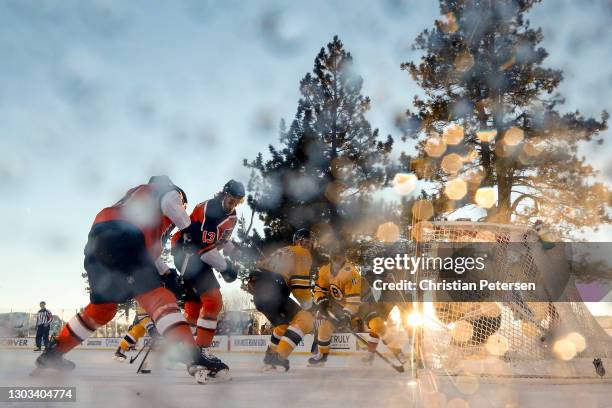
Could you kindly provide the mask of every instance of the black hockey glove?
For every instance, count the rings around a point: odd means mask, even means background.
[[[162,282],[165,288],[171,291],[175,295],[178,300],[183,296],[183,286],[180,277],[177,272],[176,269],[170,268],[167,273],[161,276]]]
[[[236,280],[238,275],[238,271],[234,266],[232,263],[228,262],[227,265],[226,269],[220,272],[222,277],[227,283],[231,283],[235,281]]]
[[[337,328],[350,327],[352,317],[351,313],[336,302],[327,300],[326,305],[325,313],[327,317]]]
[[[201,249],[202,245],[198,238],[201,234],[199,226],[193,221],[189,226],[182,230],[180,230],[181,237],[173,248],[174,250],[173,255],[176,256],[174,252],[182,252],[185,254],[193,254],[197,253],[199,249]]]
[[[152,338],[160,336],[160,335],[156,327],[152,324],[146,327],[147,331],[147,335]]]
[[[351,326],[352,314],[348,310],[343,309],[339,310],[334,310],[329,312],[329,315],[332,322],[337,328],[350,328]]]
[[[322,298],[318,303],[314,303],[313,309],[320,315],[326,317],[330,316],[329,315],[329,299],[325,298]]]

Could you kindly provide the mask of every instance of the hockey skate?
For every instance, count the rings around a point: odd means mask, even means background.
[[[114,354],[113,357],[114,360],[120,362],[125,362],[127,358],[127,357],[122,351],[120,347],[119,347]]]
[[[264,358],[264,366],[263,371],[270,371],[275,370],[279,367],[283,368],[283,372],[288,371],[290,367],[289,360],[282,357],[276,352],[269,348],[266,350],[266,354]]]
[[[361,361],[366,365],[372,365],[375,357],[375,353],[374,352],[370,352],[368,351],[365,356],[361,358]]]
[[[320,353],[308,359],[308,366],[311,367],[322,367],[324,366],[326,361],[327,361],[328,356],[329,355]]]
[[[217,362],[221,362],[221,360],[217,357],[210,351],[208,347],[201,347],[200,350],[201,354],[207,358]]]
[[[268,371],[275,370],[276,368],[272,363],[272,355],[275,351],[269,346],[268,346],[265,352],[264,358],[263,361],[263,366],[262,371]]]
[[[394,350],[391,350],[393,354],[399,362],[403,365],[409,360],[408,356],[405,355],[401,350],[397,350],[393,349]]]
[[[34,376],[39,374],[43,370],[48,369],[65,372],[72,371],[75,367],[74,363],[64,358],[62,353],[61,353],[56,350],[57,344],[53,341],[48,347],[36,360],[36,367],[30,375]]]
[[[202,348],[195,358],[193,362],[189,364],[187,369],[189,374],[195,377],[196,381],[201,384],[205,384],[217,382],[223,382],[231,380],[231,377],[229,373],[229,367],[218,358],[211,353],[207,348]]]

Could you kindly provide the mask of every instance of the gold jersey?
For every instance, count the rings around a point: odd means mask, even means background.
[[[312,258],[309,250],[297,245],[282,247],[260,261],[256,264],[256,268],[278,274],[284,277],[286,283],[294,296],[303,307],[309,307],[311,302],[311,290],[310,273],[312,266]]]
[[[323,265],[318,272],[318,277],[316,281],[313,296],[315,304],[326,298],[335,301],[352,314],[356,313],[359,307],[361,295],[361,279],[359,271],[355,265],[347,261],[341,267],[334,275],[330,264]]]

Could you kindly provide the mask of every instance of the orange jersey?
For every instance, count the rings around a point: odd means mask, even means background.
[[[230,239],[237,222],[237,218],[235,210],[228,214],[223,210],[222,201],[221,197],[208,200],[198,204],[194,209],[190,217],[192,223],[189,229],[191,236],[191,245],[194,245],[199,254],[210,251]],[[182,234],[179,232],[172,237],[172,246],[174,247],[178,244]]]
[[[144,235],[146,248],[154,260],[160,256],[162,249],[162,242],[167,235],[174,227],[172,221],[162,213],[161,206],[161,197],[166,193],[173,190],[175,186],[161,186],[148,184],[144,184],[131,189],[125,194],[123,198],[113,205],[105,208],[98,213],[94,220],[93,225],[103,222],[120,220],[128,222],[139,228]]]

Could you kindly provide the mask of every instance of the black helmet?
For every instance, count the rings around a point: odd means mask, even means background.
[[[305,228],[301,228],[294,233],[293,238],[293,243],[295,244],[298,240],[303,239],[313,239],[313,233],[309,230]]]
[[[232,179],[225,184],[222,191],[224,194],[228,194],[234,197],[236,197],[241,198],[245,196],[245,189],[243,184],[242,183]]]
[[[173,185],[172,181],[170,179],[167,175],[161,175],[157,176],[152,176],[149,180],[148,184],[158,184],[169,185]]]

